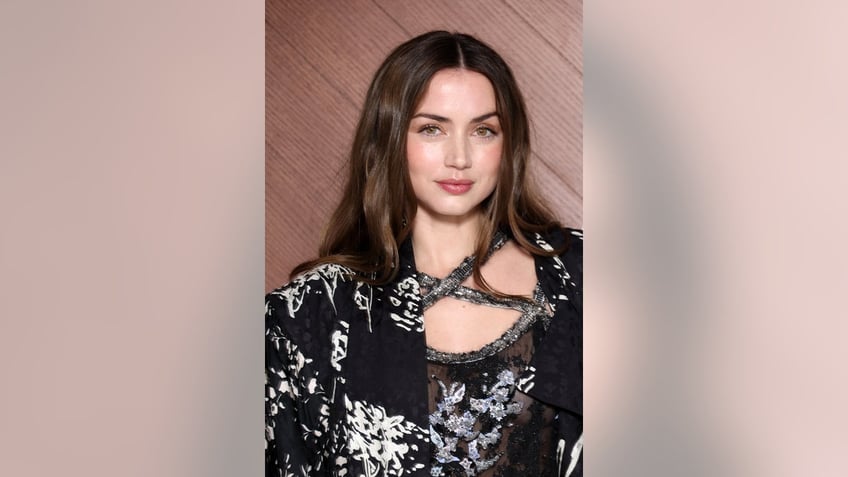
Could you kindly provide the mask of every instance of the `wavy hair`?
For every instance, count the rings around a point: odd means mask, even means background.
[[[413,38],[394,49],[378,69],[369,87],[350,152],[348,177],[341,200],[332,216],[319,249],[319,258],[302,263],[291,272],[293,276],[323,263],[339,263],[361,274],[360,278],[372,284],[387,284],[397,275],[399,260],[399,245],[408,238],[417,207],[417,201],[409,177],[406,154],[407,131],[412,117],[432,77],[441,70],[458,68],[477,72],[489,79],[495,92],[496,106],[504,138],[503,154],[496,189],[482,204],[485,219],[476,247],[476,257],[484,257],[496,229],[509,230],[519,246],[533,254],[550,256],[562,251],[545,251],[527,239],[528,233],[549,231],[560,226],[531,183],[527,173],[527,163],[530,156],[530,133],[525,104],[510,68],[490,46],[467,34],[433,31]],[[505,296],[490,288],[480,273],[481,259],[474,265],[473,276],[483,289],[496,295]]]

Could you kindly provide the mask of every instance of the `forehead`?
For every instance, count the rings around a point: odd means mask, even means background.
[[[430,80],[415,112],[425,112],[435,113],[437,109],[442,112],[466,113],[471,116],[496,111],[496,102],[494,89],[490,81],[482,74],[464,69],[444,69],[436,73]]]

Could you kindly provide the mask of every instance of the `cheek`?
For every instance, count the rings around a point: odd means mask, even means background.
[[[435,144],[429,144],[412,141],[408,141],[406,150],[407,154],[407,162],[411,174],[421,174],[431,172],[440,162],[440,154],[438,148],[439,146]]]
[[[494,179],[497,179],[501,163],[502,155],[502,147],[493,147],[486,150],[479,160],[480,165],[482,170],[484,170],[486,175],[490,176]]]

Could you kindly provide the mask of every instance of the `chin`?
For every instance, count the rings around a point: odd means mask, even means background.
[[[470,207],[442,206],[444,207],[429,207],[420,204],[418,214],[423,214],[428,216],[435,220],[440,220],[452,222],[457,222],[466,219],[474,217],[482,213],[482,209],[478,206]]]

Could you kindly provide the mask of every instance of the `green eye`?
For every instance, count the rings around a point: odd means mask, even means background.
[[[475,132],[477,136],[484,137],[490,137],[495,135],[495,133],[491,128],[485,127],[478,127]]]
[[[421,128],[419,132],[420,132],[426,135],[437,135],[440,131],[440,130],[437,126],[433,125],[426,125]]]

